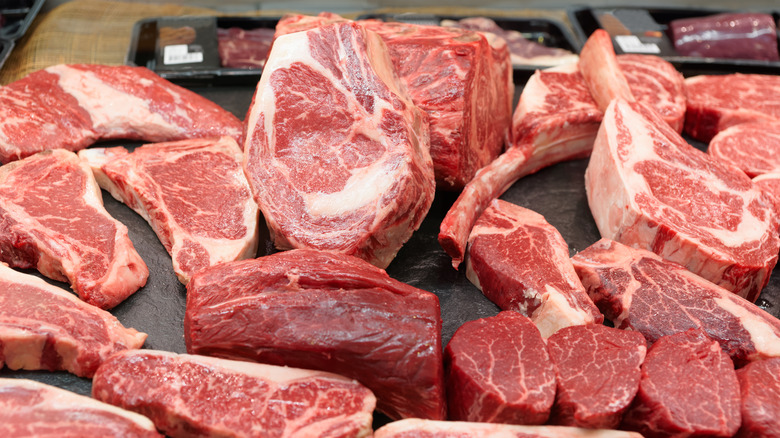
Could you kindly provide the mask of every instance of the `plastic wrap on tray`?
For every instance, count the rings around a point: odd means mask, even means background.
[[[669,24],[669,31],[675,48],[679,54],[684,56],[735,59],[749,59],[775,61],[779,61],[776,27],[774,19],[771,15],[760,13],[724,13],[719,14],[673,20]]]

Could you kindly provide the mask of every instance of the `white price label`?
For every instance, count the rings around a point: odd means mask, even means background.
[[[630,53],[655,54],[660,54],[660,50],[659,46],[653,43],[647,43],[643,42],[635,35],[619,35],[615,36],[615,40],[624,53]]]
[[[203,62],[203,51],[198,51],[190,52],[187,44],[180,44],[178,45],[169,45],[164,47],[163,61],[165,65],[174,64],[198,63]]]

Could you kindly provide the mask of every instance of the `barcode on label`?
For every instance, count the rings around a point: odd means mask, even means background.
[[[647,43],[642,41],[635,35],[619,35],[615,36],[615,40],[623,52],[628,53],[656,54],[660,54],[660,50],[659,46],[653,43]]]
[[[197,63],[203,62],[203,51],[196,51],[190,52],[188,44],[180,44],[178,45],[169,45],[164,47],[163,61],[165,65],[174,64]]]

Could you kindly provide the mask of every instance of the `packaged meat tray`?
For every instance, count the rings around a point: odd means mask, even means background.
[[[605,29],[610,35],[617,53],[633,53],[658,55],[670,62],[685,75],[738,73],[780,74],[780,56],[778,52],[778,41],[777,24],[780,14],[776,11],[757,11],[747,12],[712,9],[606,7],[575,7],[567,11],[575,33],[580,39],[585,40],[596,29]]]
[[[0,2],[0,39],[7,41],[15,41],[23,36],[40,10],[44,3],[44,0],[4,0]]]

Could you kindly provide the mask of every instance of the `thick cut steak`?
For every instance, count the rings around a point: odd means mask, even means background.
[[[780,357],[751,363],[736,371],[741,391],[741,407],[742,423],[739,431],[736,436],[740,438],[758,437],[769,438],[780,438],[780,378]]]
[[[680,263],[693,272],[754,302],[768,281],[777,260],[780,243],[777,220],[767,199],[755,189],[746,175],[691,146],[653,111],[639,103],[630,103],[616,98],[610,105],[599,131],[585,175],[588,202],[601,236],[629,245],[650,250],[669,260]]]
[[[780,356],[780,321],[750,302],[693,274],[682,266],[662,259],[652,252],[632,248],[607,239],[602,239],[571,258],[574,266],[590,296],[607,318],[613,321],[615,327],[634,330],[643,334],[650,343],[657,341],[660,337],[684,331],[690,328],[701,328],[711,338],[720,342],[724,350],[738,363]]]
[[[392,418],[414,417],[443,419],[445,415],[441,338],[441,315],[437,296],[392,279],[382,270],[354,257],[316,250],[291,250],[252,260],[226,263],[199,271],[187,286],[187,307],[184,324],[187,352],[328,371],[355,378],[372,390],[378,397],[378,409]]]
[[[780,217],[780,171],[776,172],[766,173],[756,177],[752,180],[755,188],[764,194],[773,203],[777,216]]]
[[[148,276],[148,269],[128,237],[127,228],[108,214],[103,205],[101,192],[90,169],[74,153],[60,149],[41,153],[0,167],[0,260],[18,268],[37,268],[43,275],[56,280],[69,282],[72,288],[84,301],[104,309],[114,307],[145,284]]]
[[[684,131],[697,140],[708,142],[719,132],[731,126],[748,122],[780,122],[780,102],[776,97],[780,91],[780,76],[736,73],[727,75],[700,75],[684,79],[687,97],[687,107]]]
[[[148,418],[133,412],[127,411],[105,403],[52,386],[31,380],[0,378],[0,423],[5,437],[67,437],[98,438],[111,437],[144,438],[163,437]]]
[[[644,337],[638,332],[613,328],[598,324],[584,326],[571,326],[560,330],[547,339],[548,350],[555,366],[557,386],[556,399],[550,419],[551,424],[589,428],[617,429],[623,414],[633,400],[638,390],[640,375],[640,367],[646,356],[647,347]]]
[[[380,267],[386,267],[423,220],[433,199],[435,183],[429,149],[428,125],[425,114],[408,99],[397,77],[382,39],[354,23],[341,23],[281,36],[275,40],[248,114],[244,166],[254,197],[263,213],[276,246],[281,249],[308,248],[337,251],[362,258]]]
[[[377,429],[374,435],[375,438],[643,438],[639,433],[625,431],[584,429],[559,426],[533,426],[450,421],[436,421],[416,419],[408,419],[390,423]]]
[[[258,208],[252,197],[241,165],[242,151],[231,136],[217,139],[197,139],[145,145],[129,153],[124,147],[108,148],[93,148],[80,151],[78,155],[91,166],[99,185],[148,221],[165,247],[171,255],[175,272],[182,283],[186,284],[194,272],[217,263],[255,257],[258,243]]]
[[[780,121],[774,123],[766,122],[742,123],[729,127],[715,135],[710,142],[707,151],[712,156],[726,163],[733,164],[752,178],[765,173],[780,172]]]
[[[182,87],[172,84],[144,67],[112,66],[79,64],[67,65],[62,64],[40,70],[6,86],[0,87],[0,106],[4,120],[0,124],[0,162],[4,163],[31,155],[39,151],[62,148],[74,151],[84,148],[102,139],[140,139],[154,142],[226,135],[240,141],[243,128],[240,120],[214,103]]]
[[[603,29],[596,29],[589,37],[581,50],[578,65],[592,97],[601,111],[605,111],[611,101],[617,97],[627,101],[634,101],[635,99],[628,81],[619,66],[609,33]]]
[[[91,377],[97,368],[107,357],[116,352],[128,349],[136,349],[142,347],[147,335],[130,328],[126,328],[110,313],[83,302],[69,292],[47,283],[38,277],[18,272],[0,262],[0,367],[4,365],[13,370],[65,370],[81,377]]]
[[[493,302],[503,310],[515,310],[531,319],[545,339],[563,327],[603,322],[603,316],[587,295],[570,261],[568,245],[558,231],[539,214],[528,209],[500,200],[494,200],[477,221],[469,237],[468,256],[466,260],[466,276]]]
[[[355,381],[331,373],[227,360],[195,355],[181,355],[160,351],[140,350],[132,353],[121,353],[113,356],[99,368],[93,380],[92,395],[96,399],[149,417],[161,431],[172,437],[213,436],[253,437],[258,436],[291,437],[315,436],[339,438],[367,437],[371,435],[372,413],[377,399],[369,390]]]
[[[684,332],[663,337],[650,347],[642,367],[641,378],[637,395],[624,417],[621,429],[638,431],[646,438],[684,436],[732,437],[740,426],[740,390],[733,363],[726,353],[701,330],[691,329]]]
[[[537,425],[544,424],[548,419],[555,396],[556,384],[554,366],[549,356],[545,342],[535,325],[526,317],[514,311],[504,311],[495,316],[467,322],[456,331],[446,347],[444,355],[449,419],[459,421]]]

